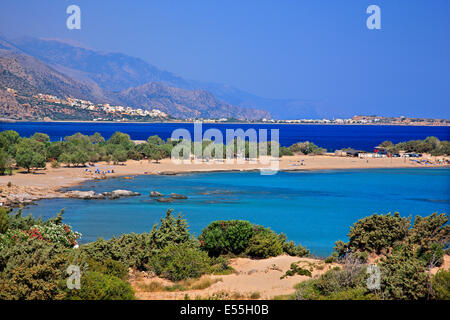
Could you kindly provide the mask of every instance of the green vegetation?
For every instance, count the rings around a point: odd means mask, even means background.
[[[202,249],[208,252],[209,256],[218,256],[223,254],[242,255],[246,255],[255,258],[265,258],[273,256],[278,256],[284,252],[290,255],[297,256],[305,256],[309,255],[309,251],[300,245],[296,247],[293,242],[287,242],[287,237],[283,234],[278,235],[273,231],[262,226],[254,225],[247,221],[237,220],[229,221],[217,221],[213,222],[204,229],[199,237]]]
[[[360,260],[351,256],[347,256],[343,263],[343,267],[330,270],[323,274],[318,278],[305,281],[297,285],[294,298],[298,300],[363,300],[376,298],[367,288],[365,282],[367,276],[365,265],[361,264]]]
[[[38,132],[29,138],[21,137],[16,131],[9,130],[0,132],[0,175],[11,174],[14,167],[20,167],[28,170],[45,168],[48,161],[54,167],[58,167],[62,164],[69,166],[83,166],[87,163],[92,163],[103,161],[119,164],[131,159],[138,160],[146,159],[157,163],[161,160],[170,157],[173,147],[181,143],[186,143],[192,154],[196,154],[197,150],[194,146],[198,143],[169,139],[165,141],[155,135],[149,137],[145,143],[135,144],[127,133],[115,132],[107,141],[98,133],[89,136],[78,133],[65,137],[63,141],[51,142],[47,134]],[[280,146],[274,142],[267,142],[267,154],[271,153],[271,148],[280,147],[279,157],[296,153],[309,154],[319,154],[326,151],[309,142],[297,143],[288,148]],[[227,144],[216,144],[210,140],[203,140],[199,149],[203,153],[196,155],[200,158],[207,159],[216,156],[216,149],[221,150],[224,159],[227,154]],[[235,138],[230,144],[232,148],[232,155],[243,154],[247,159],[254,155],[250,155],[250,147],[252,143]],[[257,157],[261,148],[257,147]],[[187,157],[180,152],[179,157]]]
[[[448,215],[434,213],[426,217],[417,216],[411,228],[411,218],[403,218],[397,213],[394,214],[380,215],[375,214],[357,221],[350,229],[348,236],[349,242],[345,243],[341,241],[336,242],[335,250],[339,258],[351,253],[365,257],[369,254],[373,253],[380,254],[389,254],[396,248],[400,246],[408,245],[414,254],[415,258],[420,259],[427,267],[439,266],[442,264],[442,260],[444,253],[444,249],[448,247],[450,236],[450,226],[447,224],[448,220]]]
[[[382,249],[393,247],[394,242],[403,240],[408,233],[408,229],[410,225],[410,220],[406,218],[401,218],[399,214],[395,213],[394,215],[389,214],[385,215],[379,215],[375,214],[369,217],[364,218],[355,223],[350,229],[348,236],[349,240],[349,244],[344,244],[340,242],[336,243],[337,248],[336,250],[339,254],[341,256],[345,254],[347,250],[363,252],[373,252],[380,253]]]
[[[81,235],[62,222],[64,209],[55,217],[46,221],[29,216],[23,217],[20,210],[15,214],[11,214],[0,208],[0,299],[134,299],[134,293],[128,282],[129,268],[149,272],[176,283],[169,286],[151,282],[142,289],[148,291],[168,291],[201,290],[220,280],[201,276],[209,274],[230,274],[233,270],[229,267],[228,259],[233,256],[248,256],[254,258],[265,258],[285,253],[298,256],[309,255],[309,250],[288,241],[285,235],[276,233],[270,229],[239,220],[213,222],[205,228],[197,239],[191,235],[186,221],[180,215],[174,216],[171,210],[149,232],[140,234],[126,234],[106,241],[102,239],[78,247],[77,242]],[[298,284],[294,295],[280,298],[327,300],[352,299],[390,299],[394,300],[425,299],[449,299],[450,271],[441,270],[434,275],[430,274],[431,269],[442,264],[444,252],[448,247],[449,237],[448,217],[444,214],[435,214],[425,217],[416,217],[411,227],[409,218],[402,218],[397,214],[375,215],[358,220],[351,228],[348,243],[338,242],[335,254],[319,265],[301,260],[292,264],[290,268],[281,278],[297,275],[311,277],[314,269],[323,270],[327,263],[339,262],[339,267],[335,267],[319,276]],[[81,273],[81,289],[69,290],[66,285],[67,275],[66,271],[69,265],[79,266]],[[379,288],[368,289],[367,281],[373,274],[368,272],[368,258],[376,255],[379,259],[376,263],[380,271]],[[249,298],[258,299],[258,293],[253,293]]]
[[[298,153],[307,155],[310,154],[322,154],[326,152],[326,149],[318,147],[318,146],[311,142],[306,141],[308,142],[299,142],[292,145],[288,148],[290,152],[294,154]]]
[[[173,281],[177,281],[189,278],[197,278],[204,274],[208,273],[211,263],[211,261],[206,252],[202,251],[198,248],[187,243],[181,244],[171,244],[166,246],[159,252],[151,257],[149,266],[157,275]]]
[[[434,275],[432,279],[431,284],[433,296],[431,296],[435,299],[442,300],[450,300],[450,271],[448,270],[440,270]]]
[[[295,263],[292,263],[289,270],[287,270],[285,274],[280,278],[283,279],[289,276],[300,275],[309,276],[307,277],[312,277],[312,270],[310,270],[300,267]]]
[[[450,155],[450,141],[441,141],[437,138],[432,136],[422,140],[413,140],[405,142],[394,144],[390,141],[385,141],[379,145],[385,148],[387,152],[393,153],[397,153],[400,151],[410,152],[417,153],[429,153],[433,156]]]
[[[45,168],[47,162],[51,162],[53,167],[57,167],[62,164],[69,166],[83,166],[87,163],[94,163],[100,161],[113,162],[118,165],[130,159],[135,160],[146,159],[157,163],[162,159],[170,157],[174,146],[187,143],[187,148],[191,148],[191,153],[206,160],[212,157],[216,157],[216,151],[221,149],[223,158],[227,156],[228,145],[216,143],[210,140],[205,140],[200,143],[200,148],[195,148],[196,142],[189,142],[181,140],[163,140],[157,136],[150,136],[145,143],[135,144],[126,133],[116,132],[106,141],[98,132],[90,136],[79,133],[65,137],[63,141],[51,142],[48,134],[36,132],[31,138],[20,137],[17,132],[10,130],[0,132],[0,175],[11,174],[14,167],[20,167],[27,170]],[[424,140],[417,140],[399,143],[394,145],[391,141],[386,141],[381,144],[388,152],[397,153],[401,150],[408,152],[423,153],[429,153],[436,156],[450,154],[450,141],[441,141],[435,137],[429,137]],[[279,157],[297,154],[311,155],[324,154],[327,150],[319,147],[312,142],[299,142],[287,147],[282,147],[273,140],[266,144],[267,154],[271,154],[271,148],[279,148]],[[256,155],[250,154],[250,146],[254,143],[236,138],[230,143],[232,156],[240,154],[246,158],[258,157],[262,146],[258,146]],[[177,156],[184,158],[188,157],[181,152]],[[197,154],[199,149],[203,153]]]
[[[81,278],[81,288],[78,290],[69,290],[65,298],[69,300],[134,300],[134,294],[130,284],[127,283],[114,276],[94,271],[88,272]]]
[[[447,225],[448,219],[446,214],[433,214],[427,217],[416,217],[414,224],[410,227],[411,218],[403,218],[396,214],[379,215],[375,214],[357,221],[350,229],[348,242],[337,241],[335,249],[337,253],[330,258],[337,256],[343,268],[329,270],[318,278],[303,282],[298,285],[294,298],[319,300],[326,299],[373,299],[406,300],[429,299],[449,299],[448,292],[450,281],[449,271],[440,270],[434,277],[429,271],[433,268],[442,264],[444,251],[449,245],[450,226]],[[377,255],[381,257],[377,264],[380,271],[380,288],[373,290],[369,290],[366,284],[369,277],[367,259],[369,255]]]
[[[15,215],[7,214],[2,207],[0,215],[3,227],[6,213],[6,231],[0,234],[0,299],[6,300],[27,300],[86,299],[134,299],[134,294],[127,282],[128,270],[123,264],[108,259],[98,260],[84,257],[83,249],[73,249],[81,235],[62,222],[63,210],[55,217],[44,222],[31,216],[23,217],[20,210]],[[81,270],[81,290],[68,290],[65,281],[68,277],[66,270],[70,264],[79,265]]]

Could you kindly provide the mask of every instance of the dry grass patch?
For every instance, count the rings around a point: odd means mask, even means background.
[[[201,290],[205,289],[218,282],[222,281],[222,278],[218,278],[204,277],[199,279],[189,279],[177,282],[170,285],[166,285],[158,281],[152,281],[149,283],[137,283],[136,285],[141,291],[146,292],[162,292],[166,291],[171,292],[180,291],[197,290]]]

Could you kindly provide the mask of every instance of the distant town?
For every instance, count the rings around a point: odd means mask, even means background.
[[[134,109],[130,107],[120,106],[113,106],[109,104],[94,104],[93,102],[86,100],[70,98],[59,98],[55,96],[46,94],[40,93],[32,97],[51,103],[66,105],[91,111],[103,111],[109,114],[136,116],[158,118],[168,118],[167,114],[157,109],[148,110],[144,110],[140,108]],[[101,117],[95,120],[103,120]]]
[[[97,104],[88,100],[67,97],[63,98],[48,94],[39,93],[22,101],[23,105],[35,109],[40,106],[41,115],[33,120],[54,121],[104,121],[127,122],[139,121],[140,122],[192,122],[199,121],[207,123],[233,123],[237,122],[250,123],[285,124],[310,124],[333,125],[398,125],[431,126],[450,126],[450,119],[442,119],[412,118],[403,116],[397,117],[386,117],[374,115],[367,116],[363,115],[356,115],[351,118],[315,119],[291,119],[279,120],[267,118],[256,120],[229,118],[197,118],[177,119],[162,111],[156,108],[149,110],[127,106],[105,104]],[[17,94],[17,90],[10,88],[6,88],[7,92],[14,95],[15,97],[24,98],[23,96]],[[27,120],[14,118],[15,119],[2,118],[0,121],[4,121]]]
[[[369,116],[360,115],[356,115],[351,118],[345,119],[335,118],[337,119],[306,119],[286,120],[282,120],[262,119],[262,122],[273,123],[287,123],[310,124],[330,124],[349,125],[353,124],[360,125],[399,125],[444,126],[450,126],[450,119],[439,119],[417,118],[411,118],[402,116],[400,117],[385,117],[373,115]]]

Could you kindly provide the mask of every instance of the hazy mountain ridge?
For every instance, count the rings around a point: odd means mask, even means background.
[[[120,53],[106,53],[75,46],[55,40],[43,40],[29,37],[25,37],[11,41],[15,46],[26,53],[39,59],[50,65],[58,65],[83,72],[104,89],[110,91],[121,91],[153,81],[166,81],[175,82],[176,76],[168,72],[160,70],[153,66],[138,58],[131,57]]]
[[[238,114],[245,118],[252,119],[260,119],[268,116],[267,112],[257,110],[243,109],[221,101],[214,97],[210,92],[203,90],[190,90],[172,87],[160,82],[150,82],[140,86],[126,90],[117,95],[117,98],[125,103],[142,106],[144,108],[156,108],[180,118],[198,117],[215,118],[233,118]],[[213,108],[209,107],[212,105],[216,106]]]
[[[191,86],[188,82],[168,72],[159,69],[146,63],[141,59],[129,57],[119,53],[103,53],[84,48],[78,47],[52,40],[48,41],[31,38],[24,38],[14,41],[8,41],[0,38],[0,86],[14,89],[26,94],[46,93],[62,97],[70,97],[90,100],[96,103],[106,103],[128,105],[136,108],[151,109],[157,108],[176,117],[230,118],[255,119],[270,117],[269,113],[258,110],[241,108],[219,100],[212,94],[204,90],[185,89]],[[172,85],[175,83],[186,88],[182,88]]]
[[[84,81],[88,78],[96,83],[105,90],[116,91],[121,91],[140,86],[149,82],[161,82],[170,86],[190,90],[207,90],[217,98],[231,105],[247,108],[268,110],[271,116],[277,118],[303,118],[317,117],[314,103],[293,99],[276,99],[264,98],[225,84],[204,82],[186,79],[147,63],[141,59],[118,53],[105,53],[55,40],[46,40],[27,37],[11,41],[20,49],[48,63],[61,72]]]

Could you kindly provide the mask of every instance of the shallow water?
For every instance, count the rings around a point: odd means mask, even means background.
[[[140,192],[142,196],[112,200],[88,200],[64,199],[42,200],[35,206],[26,207],[23,213],[48,218],[55,215],[62,208],[66,208],[65,221],[83,234],[82,242],[94,241],[99,237],[108,238],[124,233],[149,231],[156,222],[163,216],[168,208],[172,208],[176,213],[181,212],[188,221],[191,231],[197,234],[213,220],[242,219],[269,227],[276,231],[286,233],[288,238],[309,248],[313,254],[324,256],[331,253],[335,240],[345,240],[350,226],[358,219],[376,213],[400,212],[402,216],[428,215],[434,212],[450,212],[450,169],[378,169],[301,172],[280,172],[273,176],[262,176],[258,172],[200,173],[171,176],[140,176],[130,180],[119,178],[86,183],[76,189],[100,192],[123,189]],[[167,194],[173,192],[187,195],[189,199],[168,203],[159,203],[148,196],[151,189]]]

